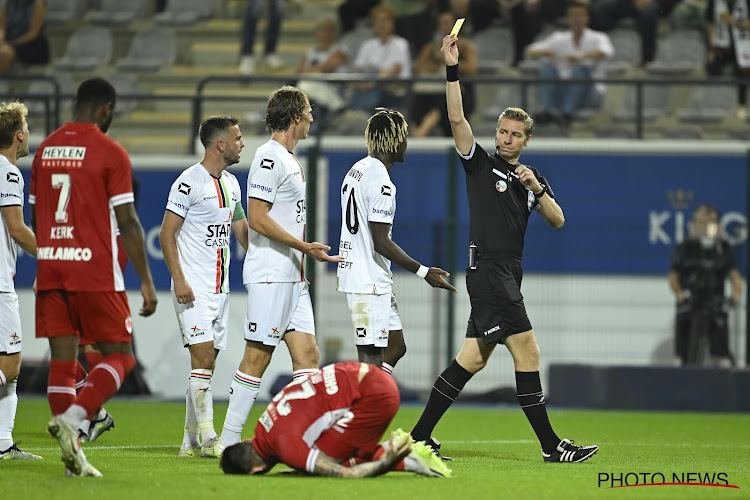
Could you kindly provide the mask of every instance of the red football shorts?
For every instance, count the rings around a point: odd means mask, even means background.
[[[38,291],[36,302],[36,338],[45,338],[76,335],[85,343],[101,342],[128,343],[132,341],[132,322],[126,292],[76,292],[60,290]]]
[[[331,457],[342,461],[352,458],[358,458],[369,461],[377,449],[385,431],[390,424],[398,409],[400,402],[400,397],[397,385],[392,377],[377,367],[371,367],[370,371],[365,376],[360,384],[360,392],[361,396],[349,410],[354,416],[344,427],[339,425],[333,427],[322,434],[315,444],[322,452]]]

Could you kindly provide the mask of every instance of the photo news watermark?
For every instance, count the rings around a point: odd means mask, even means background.
[[[740,489],[738,485],[730,484],[729,474],[722,472],[669,472],[665,473],[657,472],[598,472],[598,488],[617,488],[643,486],[689,486],[720,487]]]

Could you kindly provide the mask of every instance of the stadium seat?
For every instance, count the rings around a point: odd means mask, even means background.
[[[499,70],[509,67],[513,61],[514,49],[513,39],[510,28],[502,26],[493,26],[475,34],[471,39],[477,47],[480,74],[494,74]]]
[[[746,141],[750,142],[750,128],[744,128],[740,129],[733,130],[727,134],[727,139],[733,140]]]
[[[613,58],[605,62],[608,76],[620,75],[638,66],[640,61],[641,47],[641,41],[640,36],[635,30],[618,28],[610,31],[609,36],[615,50]]]
[[[661,132],[661,136],[666,139],[701,140],[705,138],[703,130],[698,126],[678,126],[667,128]]]
[[[32,96],[54,96],[54,91],[52,83],[48,80],[34,80],[29,86],[27,93]],[[75,92],[73,80],[70,74],[57,72],[52,75],[57,81],[61,95],[73,96]],[[26,103],[30,116],[43,116],[45,113],[45,104],[43,100],[34,100],[28,99]],[[61,118],[67,119],[72,103],[72,98],[70,98],[60,100]]]
[[[118,96],[115,112],[119,114],[133,111],[137,105],[137,99],[134,97],[121,97],[124,96],[133,95],[138,93],[137,82],[137,76],[130,74],[115,74],[108,78],[109,82],[112,84],[116,91]]]
[[[165,27],[140,30],[136,33],[131,43],[128,56],[118,61],[116,66],[119,71],[154,71],[171,66],[175,62],[177,55],[177,40],[173,30]],[[158,47],[160,49],[155,52],[154,47]]]
[[[636,134],[633,127],[627,127],[619,125],[609,125],[596,128],[593,131],[594,136],[598,138],[617,139],[634,139]]]
[[[46,0],[46,6],[47,10],[46,15],[46,22],[49,24],[63,24],[80,18],[84,7],[84,0]]]
[[[689,101],[686,107],[678,111],[677,116],[680,121],[700,122],[704,123],[721,121],[726,117],[733,114],[738,102],[738,97],[737,88],[733,86],[719,85],[707,85],[705,86],[696,86],[692,91],[690,95]]]
[[[670,90],[668,86],[664,85],[647,85],[643,86],[643,120],[653,120],[661,117],[668,113],[670,101]],[[636,117],[636,93],[637,89],[633,85],[628,91],[621,107],[612,113],[612,119],[617,122],[635,121]]]
[[[500,113],[507,107],[520,107],[533,115],[533,112],[539,109],[538,86],[534,85],[526,86],[525,97],[523,94],[523,86],[520,84],[505,84],[501,85],[493,103],[482,111],[482,117],[488,120],[496,121]]]
[[[53,62],[53,67],[59,71],[90,71],[100,65],[107,64],[111,58],[113,47],[112,35],[106,27],[82,27],[75,31],[68,42],[65,54],[61,59]]]
[[[657,41],[657,48],[656,59],[645,67],[647,72],[654,75],[666,75],[670,76],[683,75],[702,69],[706,58],[706,48],[703,36],[700,32],[691,30],[684,30],[670,33]]]
[[[120,25],[129,23],[138,17],[142,16],[147,10],[147,5],[146,0],[130,0],[126,1],[118,0],[102,0],[99,9],[88,11],[84,20],[94,24],[107,24]]]
[[[154,16],[154,22],[163,25],[189,25],[212,16],[214,9],[215,0],[168,0],[166,8],[164,12],[159,13]]]

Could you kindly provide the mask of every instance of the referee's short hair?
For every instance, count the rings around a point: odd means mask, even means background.
[[[404,116],[399,112],[395,110],[384,108],[376,108],[376,112],[368,121],[365,133],[368,154],[379,153],[387,154],[396,152],[399,146],[406,138],[408,131],[408,124]]]
[[[499,130],[501,119],[508,119],[521,122],[524,124],[524,131],[527,137],[531,136],[533,131],[534,121],[526,111],[520,108],[512,107],[508,107],[499,115],[496,127],[496,130]]]
[[[4,149],[12,147],[15,133],[23,129],[24,118],[29,114],[26,106],[20,102],[16,101],[9,103],[4,103],[0,104],[0,149]]]
[[[239,124],[239,119],[232,116],[214,116],[208,118],[201,123],[199,130],[199,137],[204,147],[207,147],[215,141],[217,136],[227,130],[231,127]]]

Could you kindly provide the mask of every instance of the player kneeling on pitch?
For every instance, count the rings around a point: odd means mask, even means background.
[[[411,472],[430,477],[452,477],[452,473],[427,444],[413,442],[411,436],[400,429],[391,433],[387,442],[378,442],[398,410],[400,399],[398,389],[392,377],[376,367],[363,363],[349,361],[326,366],[320,370],[293,381],[275,396],[259,419],[255,429],[255,437],[226,448],[219,463],[226,474],[263,474],[279,463],[314,475],[351,478],[376,476],[393,470]]]

